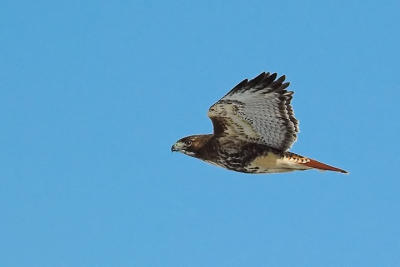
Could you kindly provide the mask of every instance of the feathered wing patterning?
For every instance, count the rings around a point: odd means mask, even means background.
[[[250,81],[246,79],[237,85],[209,109],[208,114],[214,126],[214,134],[189,136],[181,139],[173,145],[172,149],[203,160],[232,170],[249,173],[262,173],[285,172],[297,170],[315,169],[336,171],[346,173],[345,171],[287,151],[296,140],[299,127],[290,103],[294,92],[285,90],[289,85],[284,76],[276,79],[278,74],[262,73]]]
[[[251,81],[245,80],[240,83],[209,109],[208,115],[214,123],[214,135],[221,135],[234,136],[244,141],[262,144],[283,151],[287,151],[296,140],[298,131],[298,122],[295,117],[290,103],[292,98],[293,92],[285,90],[289,85],[289,83],[283,83],[285,75],[276,80],[276,74],[262,73]]]

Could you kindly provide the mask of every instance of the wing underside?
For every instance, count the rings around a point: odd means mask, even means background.
[[[294,116],[293,110],[290,104],[292,98],[293,92],[285,90],[289,86],[288,82],[284,83],[285,76],[276,79],[277,74],[263,73],[248,82],[247,78],[236,86],[209,109],[208,115],[213,122],[215,135],[225,135],[230,136],[247,141],[266,145],[282,151],[287,151],[296,140],[299,129],[298,122]]]

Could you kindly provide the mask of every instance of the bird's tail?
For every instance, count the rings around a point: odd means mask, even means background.
[[[312,168],[320,170],[326,170],[339,172],[344,173],[348,173],[348,172],[342,169],[331,166],[312,159],[307,157],[301,156],[291,152],[285,152],[284,157],[285,162],[287,163],[294,164],[295,168],[308,169]]]
[[[348,173],[348,172],[342,169],[331,166],[320,162],[312,159],[309,159],[309,161],[305,163],[301,163],[304,165],[315,169],[324,170],[334,171],[344,173]]]

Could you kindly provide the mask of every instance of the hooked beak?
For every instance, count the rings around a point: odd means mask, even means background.
[[[171,147],[171,151],[174,152],[180,152],[187,155],[192,156],[196,155],[195,154],[195,153],[189,150],[189,152],[187,146],[184,142],[178,141]]]
[[[182,148],[182,144],[178,142],[176,143],[171,147],[171,151],[173,152],[180,151]]]
[[[175,152],[178,151],[178,150],[175,145],[175,143],[171,148],[171,152]]]

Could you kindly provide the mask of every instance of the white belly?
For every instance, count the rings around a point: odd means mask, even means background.
[[[311,168],[300,164],[299,164],[288,158],[271,152],[266,155],[257,157],[246,167],[250,172],[259,173],[271,173],[288,172],[298,170],[306,170]]]

